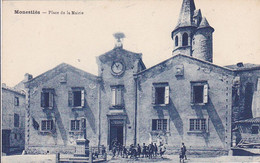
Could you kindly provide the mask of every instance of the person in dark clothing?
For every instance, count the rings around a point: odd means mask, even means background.
[[[154,157],[157,157],[158,148],[155,142],[154,147]]]
[[[141,155],[141,148],[139,144],[137,146],[137,156],[140,157]]]
[[[118,148],[114,145],[112,148],[113,158],[115,157],[116,153],[116,148]]]
[[[136,153],[137,153],[136,149],[135,149],[133,144],[131,144],[130,147],[129,151],[130,153],[130,158],[136,158]]]
[[[153,144],[152,142],[150,145],[149,143],[148,150],[149,159],[152,159],[153,151],[153,147],[154,149]]]
[[[181,152],[183,156],[185,159],[186,161],[187,159],[186,153],[187,149],[186,151],[186,145],[185,147],[184,143],[182,143]]]
[[[166,150],[166,148],[160,141],[160,147],[159,145],[160,149],[160,153],[161,159]]]
[[[123,147],[123,151],[122,154],[123,152],[122,156],[124,159],[124,157],[128,158],[128,152],[126,147],[124,145]]]
[[[146,155],[146,150],[147,148],[144,142],[143,144],[142,151],[143,157],[146,157],[147,153]]]

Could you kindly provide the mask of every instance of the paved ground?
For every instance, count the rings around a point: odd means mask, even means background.
[[[190,156],[188,156],[188,160],[185,161],[185,163],[190,163],[190,162],[194,163],[194,162],[198,163],[202,162],[219,163],[225,162],[232,163],[238,163],[242,162],[243,163],[252,162],[259,163],[260,161],[260,157],[258,156],[225,156],[210,158],[197,158]],[[3,156],[1,162],[4,163],[55,163],[55,155],[15,155],[11,156]],[[129,162],[127,163],[135,162],[133,163],[140,162],[152,162],[173,163],[178,163],[180,158],[176,155],[167,155],[162,158],[151,159],[145,158],[134,159],[118,158],[111,158],[111,156],[108,156],[108,161],[106,162],[113,163],[122,163]]]
[[[249,163],[254,162],[259,163],[260,161],[260,157],[254,156],[226,156],[206,158],[200,158],[192,157],[192,156],[186,160],[185,159],[185,163],[195,162],[197,163],[202,162],[219,163],[224,162],[233,163],[237,163],[244,162],[242,163],[251,162]],[[111,158],[111,156],[108,156],[109,163],[113,163],[136,162],[153,162],[172,163],[179,163],[179,156],[175,155],[167,155],[162,158],[151,159],[145,158],[132,159],[120,158]]]

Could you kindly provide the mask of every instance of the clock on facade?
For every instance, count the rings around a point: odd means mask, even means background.
[[[112,74],[115,75],[120,75],[124,72],[125,68],[123,63],[121,62],[115,62],[112,64],[111,71],[112,69]]]

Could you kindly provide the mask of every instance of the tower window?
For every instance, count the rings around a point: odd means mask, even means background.
[[[175,45],[177,48],[178,44],[178,36],[176,36],[175,39]]]
[[[188,34],[186,33],[184,33],[182,37],[182,46],[187,46],[188,44]]]

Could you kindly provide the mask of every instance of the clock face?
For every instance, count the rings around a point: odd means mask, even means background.
[[[114,62],[112,65],[111,69],[114,75],[121,75],[124,71],[124,65],[120,62]]]

